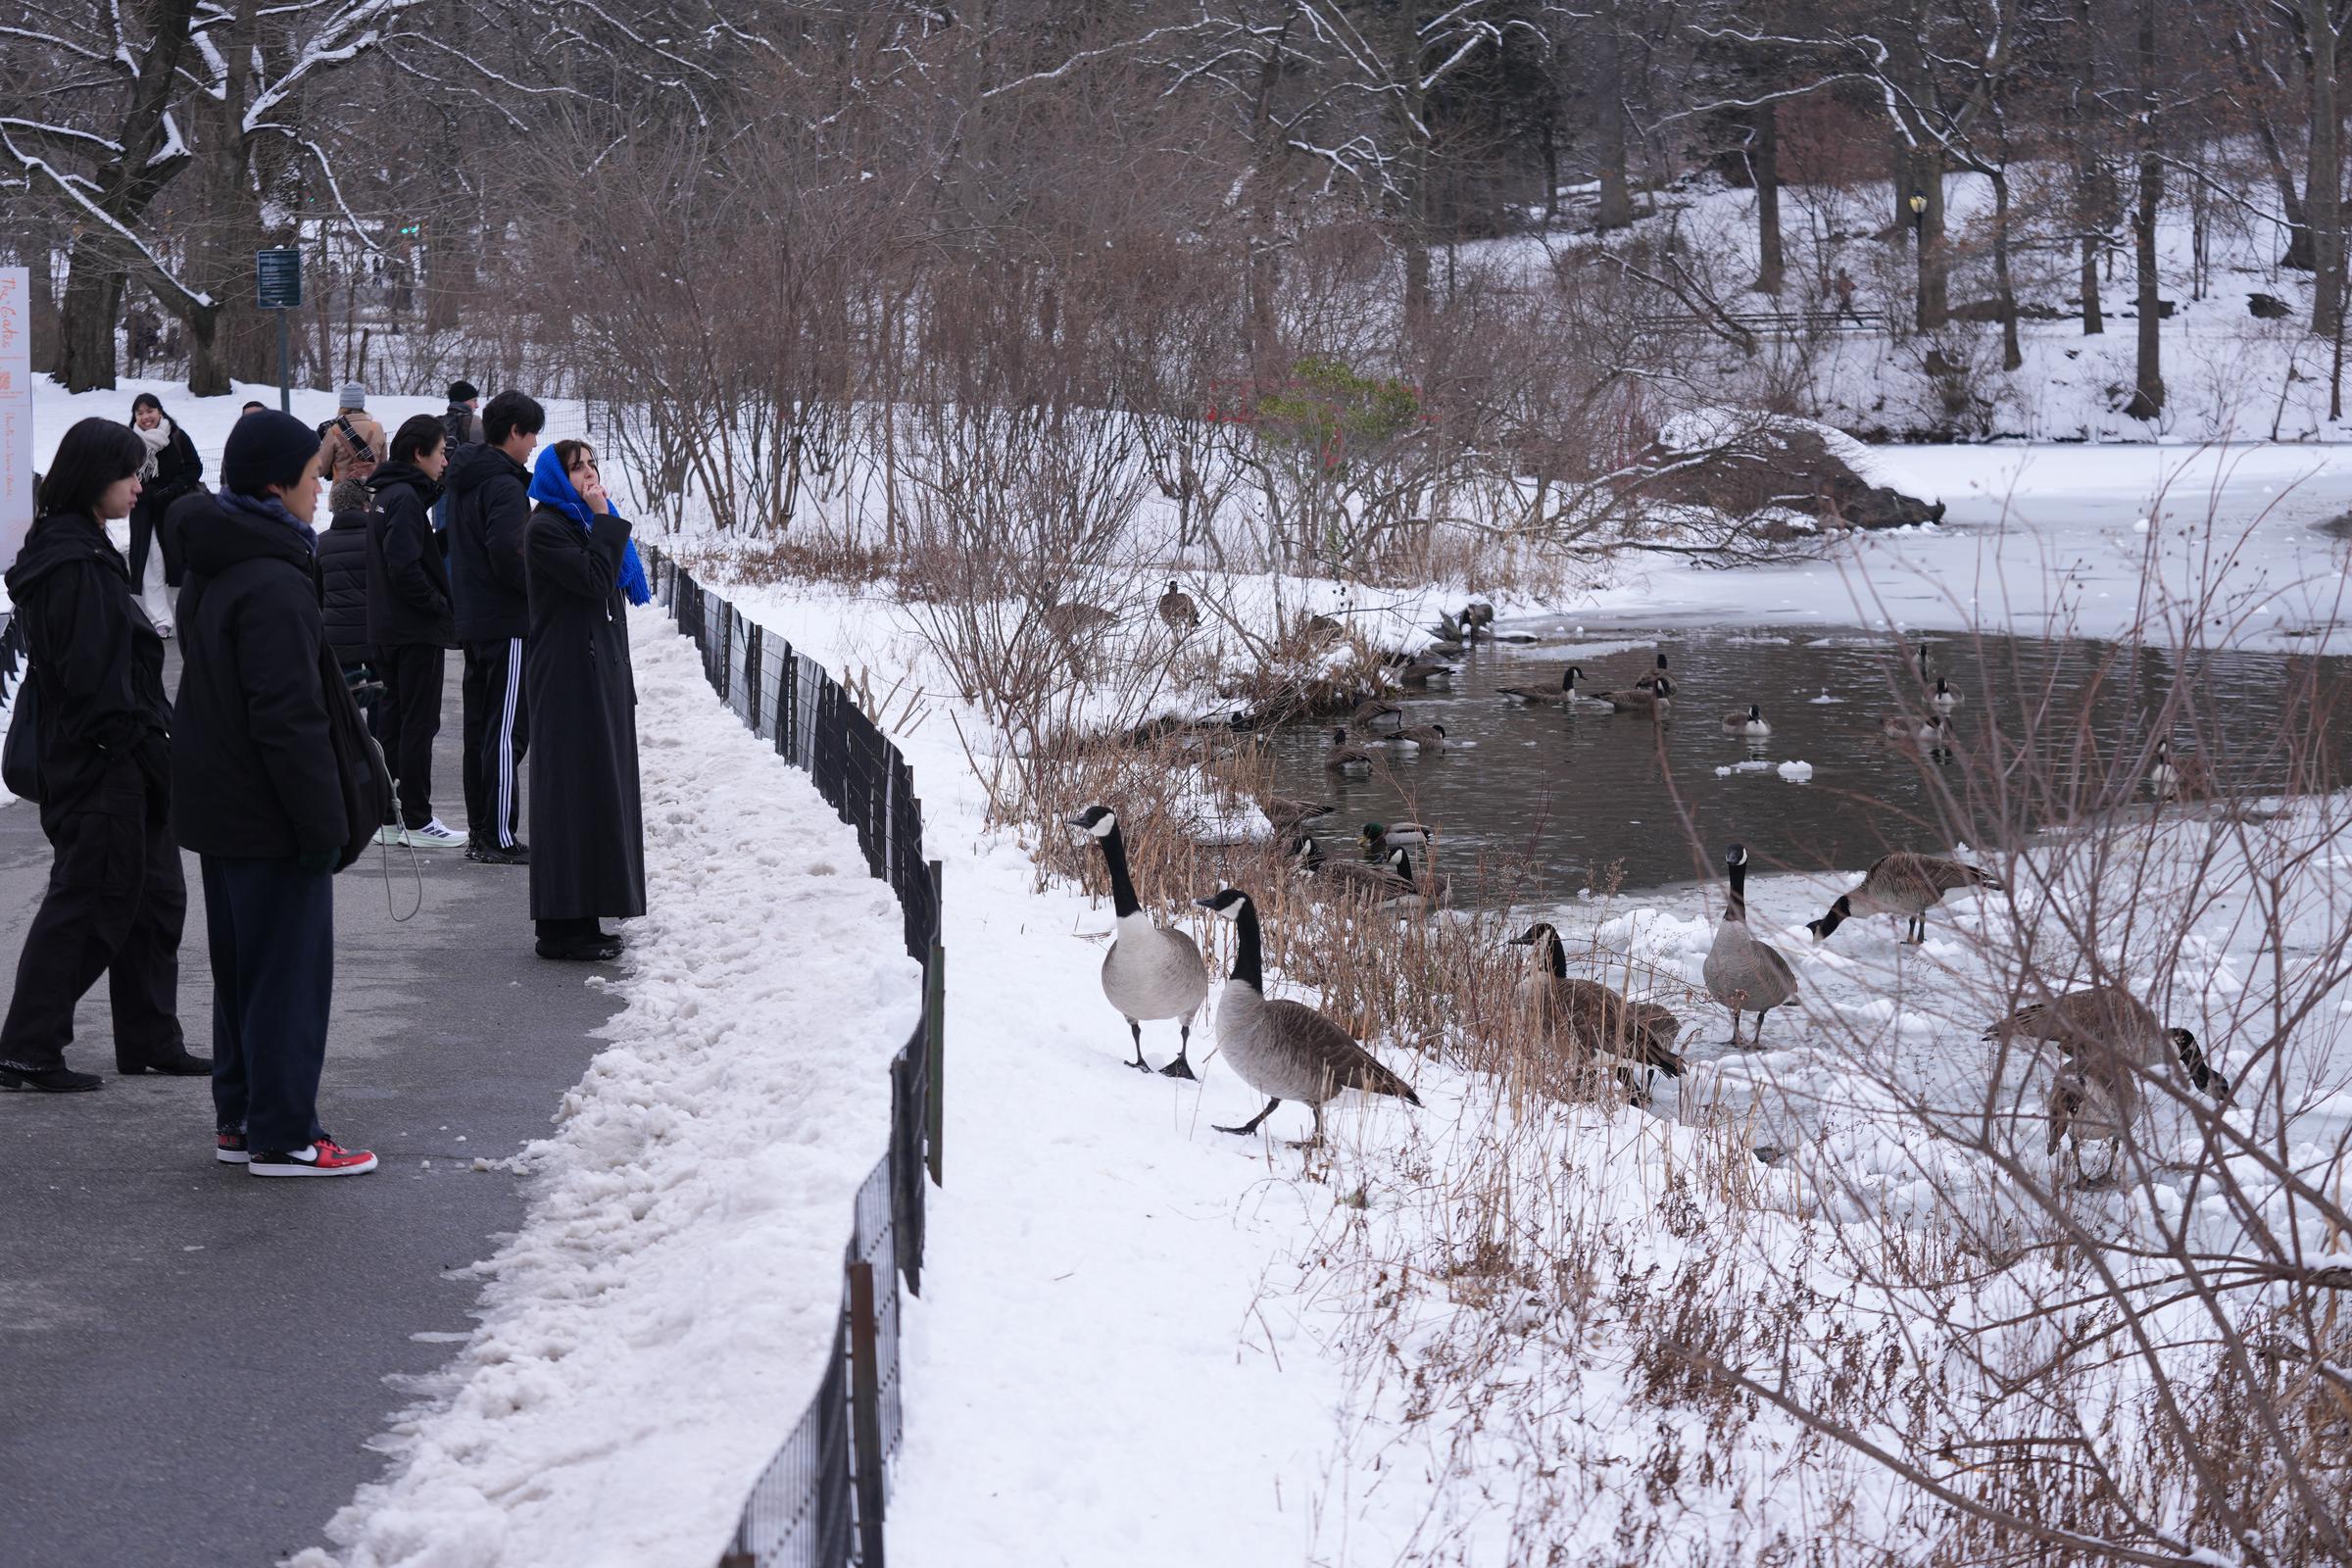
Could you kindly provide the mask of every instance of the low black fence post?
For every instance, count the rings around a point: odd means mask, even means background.
[[[933,935],[925,965],[925,994],[924,1008],[927,1102],[925,1108],[925,1139],[929,1173],[934,1184],[943,1186],[944,1102],[944,950],[940,929],[943,864],[935,859],[927,863],[934,912]]]
[[[872,1265],[858,1257],[848,1263],[850,1305],[852,1387],[852,1441],[859,1568],[883,1568],[884,1471],[880,1414],[880,1378],[875,1285]]]
[[[749,674],[746,715],[749,726],[756,736],[760,734],[762,686],[761,681],[763,659],[763,628],[756,621],[748,626],[746,663]]]

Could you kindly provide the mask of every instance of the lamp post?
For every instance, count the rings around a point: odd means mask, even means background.
[[[1923,191],[1915,188],[1908,198],[1907,205],[1912,218],[1915,230],[1924,235],[1924,220],[1929,202]]]

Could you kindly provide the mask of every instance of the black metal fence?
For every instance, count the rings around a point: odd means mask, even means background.
[[[890,883],[903,910],[906,950],[924,965],[923,1000],[918,1024],[891,1062],[892,1107],[888,1151],[857,1195],[844,1259],[842,1303],[830,1359],[812,1402],[754,1485],[719,1568],[882,1568],[890,1459],[899,1451],[904,1429],[899,1351],[899,1288],[919,1295],[924,1234],[925,1179],[941,1180],[944,956],[940,941],[940,866],[923,856],[921,808],[906,759],[821,666],[742,615],[659,550],[646,552],[658,599],[700,649],[711,687],[786,760],[808,771],[819,794],[855,828],[871,874]]]

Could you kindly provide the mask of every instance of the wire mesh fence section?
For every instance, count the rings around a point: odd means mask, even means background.
[[[891,1062],[892,1107],[887,1152],[863,1181],[853,1204],[835,1343],[816,1396],[753,1487],[720,1563],[726,1568],[881,1568],[890,1462],[902,1446],[905,1419],[900,1354],[900,1283],[919,1294],[926,1220],[926,1178],[940,1179],[944,1053],[944,988],[940,866],[923,856],[921,806],[906,760],[843,685],[786,640],[748,618],[656,548],[647,552],[658,597],[682,632],[694,640],[712,690],[789,763],[807,771],[819,794],[855,831],[871,875],[888,882],[903,910],[906,950],[924,965],[922,1004],[917,1023]]]

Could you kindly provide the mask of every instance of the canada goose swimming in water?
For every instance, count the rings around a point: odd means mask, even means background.
[[[1432,841],[1435,829],[1427,825],[1411,821],[1403,821],[1386,824],[1370,820],[1364,824],[1359,834],[1359,846],[1367,851],[1404,847],[1424,847]]]
[[[1654,668],[1636,681],[1635,685],[1637,690],[1654,690],[1662,683],[1671,688],[1672,682],[1668,671],[1669,663],[1667,655],[1661,651],[1656,656]]]
[[[1301,1147],[1316,1147],[1323,1139],[1323,1106],[1345,1088],[1395,1096],[1418,1107],[1417,1095],[1395,1073],[1380,1063],[1332,1019],[1301,1003],[1264,998],[1259,925],[1254,904],[1246,892],[1230,887],[1196,903],[1238,927],[1235,963],[1217,1010],[1215,1031],[1224,1058],[1247,1085],[1269,1097],[1267,1104],[1247,1123],[1215,1130],[1242,1135],[1252,1133],[1285,1099],[1304,1102],[1314,1111],[1314,1133]]]
[[[1453,665],[1436,661],[1412,661],[1397,666],[1395,671],[1395,679],[1402,686],[1425,686],[1433,683],[1450,685],[1455,672]]]
[[[1498,689],[1496,695],[1522,705],[1564,708],[1580,704],[1596,704],[1600,699],[1576,691],[1576,682],[1586,674],[1579,666],[1571,665],[1563,673],[1560,685],[1556,688],[1506,687]]]
[[[2095,1064],[2095,1059],[2118,1058],[2144,1071],[2155,1072],[2169,1059],[2178,1059],[2194,1087],[2222,1103],[2229,1103],[2232,1093],[2230,1080],[2211,1065],[2194,1034],[2185,1028],[2167,1028],[2150,1008],[2122,986],[2106,985],[2064,993],[2046,1002],[2030,1003],[1987,1027],[1982,1037],[1988,1042],[2017,1036],[2055,1044],[2070,1062]]]
[[[1368,772],[1373,761],[1369,754],[1348,744],[1345,726],[1334,729],[1331,745],[1326,755],[1324,765],[1327,771]]]
[[[1794,973],[1782,953],[1755,937],[1747,926],[1744,889],[1747,857],[1743,846],[1736,843],[1728,847],[1726,863],[1730,883],[1725,909],[1702,967],[1703,982],[1710,996],[1733,1010],[1732,1045],[1739,1046],[1740,1014],[1744,1010],[1756,1012],[1755,1041],[1759,1046],[1763,1012],[1793,1000],[1797,991]]]
[[[1422,888],[1396,869],[1393,851],[1380,862],[1328,859],[1312,836],[1302,835],[1292,846],[1293,870],[1310,880],[1318,903],[1326,897],[1368,899],[1384,906],[1420,903]]]
[[[1675,684],[1669,676],[1654,676],[1655,684],[1627,691],[1604,691],[1593,694],[1617,712],[1637,714],[1661,719],[1670,716]]]
[[[1442,751],[1446,749],[1447,740],[1446,731],[1441,723],[1432,725],[1401,728],[1380,738],[1384,743],[1407,750],[1427,750]]]
[[[1823,916],[1807,924],[1816,940],[1826,940],[1843,921],[1861,915],[1884,913],[1906,919],[1904,942],[1925,943],[1926,914],[1952,891],[1980,888],[2000,891],[2004,885],[1991,873],[1957,860],[1912,852],[1892,852],[1874,862],[1859,885],[1838,898]]]
[[[1371,698],[1359,703],[1348,717],[1348,724],[1352,727],[1370,731],[1377,720],[1384,717],[1394,717],[1401,721],[1404,711],[1400,705],[1379,698]]]
[[[1159,926],[1141,908],[1130,878],[1126,851],[1114,812],[1099,803],[1069,822],[1094,837],[1101,847],[1109,875],[1118,929],[1100,972],[1103,994],[1129,1024],[1136,1058],[1128,1065],[1150,1072],[1140,1042],[1142,1020],[1180,1019],[1180,1054],[1160,1071],[1167,1076],[1190,1079],[1195,1076],[1188,1062],[1190,1028],[1207,994],[1207,973],[1199,949],[1189,935]]]
[[[1722,725],[1724,732],[1751,739],[1762,739],[1770,736],[1773,731],[1761,712],[1760,705],[1750,704],[1744,712],[1735,712],[1724,715]]]
[[[2175,757],[2172,753],[2169,738],[2159,738],[2147,776],[2150,789],[2160,802],[2206,794],[2207,790],[2207,774],[2201,759],[2193,756]]]
[[[1259,804],[1270,824],[1282,835],[1288,836],[1305,824],[1331,814],[1336,810],[1336,806],[1329,803],[1310,802],[1276,796],[1261,798]]]
[[[1962,702],[1962,693],[1944,677],[1934,673],[1931,668],[1928,646],[1923,643],[1918,648],[1919,672],[1922,685],[1928,688],[1928,700],[1938,711],[1948,712]]]
[[[1459,617],[1459,623],[1466,634],[1467,640],[1476,641],[1482,634],[1491,638],[1495,612],[1492,605],[1484,602],[1474,601],[1466,605]]]
[[[2120,986],[2103,986],[2066,993],[2048,1002],[2027,1004],[1984,1031],[1987,1041],[2016,1036],[2056,1044],[2063,1057],[2044,1103],[2050,1122],[2045,1152],[2056,1154],[2063,1140],[2074,1139],[2070,1154],[2082,1186],[2096,1187],[2110,1182],[2143,1100],[2138,1075],[2158,1071],[2169,1057],[2178,1060],[2196,1088],[2226,1105],[2231,1096],[2230,1081],[2212,1067],[2190,1030],[2165,1027],[2152,1010]],[[2092,1178],[2082,1171],[2081,1146],[2086,1142],[2107,1142],[2112,1150],[2100,1175]]]
[[[1939,712],[1916,719],[1900,715],[1887,715],[1881,720],[1880,730],[1883,738],[1900,748],[1922,747],[1935,757],[1949,757],[1954,750],[1955,736],[1949,717]]]
[[[1685,1070],[1684,1060],[1673,1049],[1682,1027],[1671,1010],[1652,1003],[1632,1003],[1610,987],[1593,980],[1568,977],[1563,944],[1553,926],[1539,922],[1509,944],[1535,948],[1536,971],[1520,981],[1517,996],[1544,1041],[1581,1056],[1610,1058],[1624,1084],[1644,1103],[1656,1072],[1679,1078]],[[1646,1077],[1637,1085],[1631,1069],[1643,1068]]]
[[[1158,617],[1172,629],[1181,632],[1197,629],[1200,619],[1197,604],[1191,596],[1180,591],[1175,580],[1170,578],[1157,606]]]

